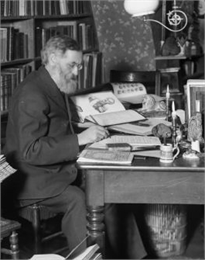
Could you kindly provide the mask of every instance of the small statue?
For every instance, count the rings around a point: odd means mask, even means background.
[[[145,95],[142,101],[142,107],[139,111],[141,110],[142,111],[148,112],[153,111],[166,111],[166,104],[164,100],[159,98],[158,96],[154,95]]]
[[[162,51],[161,51],[162,56],[177,55],[180,53],[180,48],[175,37],[173,36],[168,37],[165,41],[165,42],[162,47]]]
[[[162,123],[159,124],[152,128],[152,133],[153,135],[158,137],[161,138],[170,138],[172,136],[172,132],[170,127]]]
[[[200,155],[200,153],[194,150],[190,149],[187,150],[187,151],[183,153],[183,158],[186,159],[199,159],[200,157],[199,153]]]
[[[196,113],[196,115],[191,117],[189,121],[188,128],[188,140],[191,141],[199,141],[199,143],[204,143],[204,140],[202,136],[202,130],[203,132],[202,125],[202,118],[200,113]]]

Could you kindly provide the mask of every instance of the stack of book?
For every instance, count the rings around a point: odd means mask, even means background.
[[[85,53],[83,56],[83,69],[79,71],[78,80],[78,90],[87,89],[97,86],[101,84],[103,80],[102,75],[103,75],[102,70],[103,70],[102,66],[103,62],[102,53],[97,51],[95,52],[89,53]]]
[[[83,51],[87,51],[94,48],[95,46],[95,41],[94,30],[93,26],[86,20],[82,22],[74,21],[52,21],[46,22],[46,21],[42,23],[42,27],[37,26],[36,29],[36,56],[39,56],[40,52],[40,51],[44,46],[48,39],[53,36],[61,34],[66,35],[78,41]]]
[[[5,62],[10,61],[17,59],[24,59],[29,58],[28,45],[28,36],[26,33],[22,32],[17,28],[15,28],[12,26],[7,26],[9,27],[4,27],[0,28],[0,38],[1,54],[0,58],[1,62]]]

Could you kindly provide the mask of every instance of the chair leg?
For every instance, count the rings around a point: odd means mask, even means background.
[[[34,240],[35,252],[36,254],[41,253],[41,236],[40,219],[40,210],[38,205],[36,204],[35,204],[32,206],[33,210],[33,222],[32,222],[34,234]]]
[[[12,259],[19,259],[19,253],[18,240],[18,236],[17,232],[13,231],[11,235],[9,241],[10,239],[10,243],[11,253]]]

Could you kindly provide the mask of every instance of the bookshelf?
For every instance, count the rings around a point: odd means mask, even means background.
[[[4,122],[6,126],[6,119],[12,94],[15,88],[30,72],[39,68],[41,64],[40,51],[48,39],[52,36],[58,34],[66,34],[72,37],[78,41],[83,51],[84,68],[80,72],[78,80],[78,90],[90,88],[102,83],[102,53],[99,53],[97,35],[90,1],[68,0],[0,0],[1,8],[0,49],[1,73],[1,109],[2,131],[2,136],[4,131]]]

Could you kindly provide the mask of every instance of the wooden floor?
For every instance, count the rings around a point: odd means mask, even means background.
[[[188,227],[187,234],[187,246],[185,251],[183,255],[179,256],[172,256],[167,259],[205,259],[204,250],[204,237],[203,228],[202,207],[196,206],[190,206],[189,209]],[[33,243],[31,237],[31,233],[28,227],[25,233],[25,230],[19,232],[20,255],[20,259],[28,259],[33,256],[32,247]],[[52,253],[53,249],[57,249],[64,244],[66,245],[66,240],[62,238],[60,239],[56,239],[48,244],[44,245],[44,253]],[[154,258],[150,251],[149,256],[145,259],[158,259],[155,255]],[[3,255],[0,259],[9,259],[9,256]],[[66,251],[60,254],[65,257],[69,253]],[[8,241],[2,241],[2,245],[8,245]],[[50,226],[53,228],[53,225]],[[143,242],[146,243],[146,241]]]

